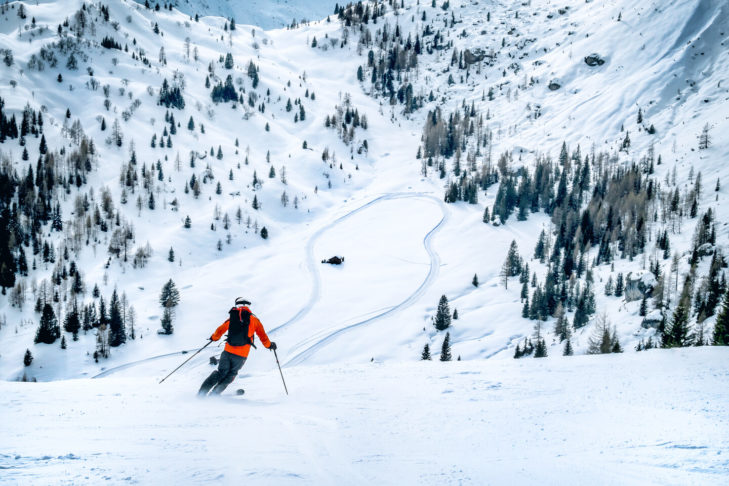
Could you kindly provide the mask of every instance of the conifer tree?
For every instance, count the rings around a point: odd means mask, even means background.
[[[639,316],[643,317],[647,315],[647,295],[644,294],[641,303],[639,310]]]
[[[123,320],[120,305],[120,303],[116,289],[114,289],[109,306],[110,307],[109,324],[109,343],[111,347],[116,347],[126,342],[126,334],[125,325]]]
[[[605,285],[604,291],[604,295],[609,296],[613,295],[613,282],[612,275],[610,275]]]
[[[691,345],[690,329],[689,324],[691,304],[692,286],[692,272],[686,276],[680,298],[672,316],[670,328],[664,333],[663,340],[663,347],[682,347]]]
[[[478,274],[474,274],[474,276],[472,280],[472,284],[474,287],[478,287],[479,285],[479,283],[477,275]]]
[[[712,340],[712,345],[720,345],[724,346],[729,345],[729,288],[725,293],[721,309],[717,316],[713,333]]]
[[[574,353],[570,339],[567,339],[563,352],[563,356],[572,356]]]
[[[450,336],[449,332],[447,332],[442,345],[441,353],[440,357],[440,361],[451,361],[452,358],[451,353],[450,340]]]
[[[67,313],[64,324],[64,331],[72,333],[74,342],[78,339],[78,333],[81,328],[81,324],[80,317],[78,309],[78,303],[74,300],[71,310]]]
[[[165,308],[172,309],[178,305],[180,301],[180,296],[175,284],[172,279],[169,279],[164,285],[161,292],[159,301],[161,306]]]
[[[441,331],[447,329],[451,324],[451,314],[449,309],[448,300],[446,296],[442,295],[439,302],[435,319],[434,323],[437,330]]]
[[[38,343],[53,344],[57,338],[59,338],[61,334],[57,319],[52,307],[48,302],[43,307],[42,315],[40,321],[39,327],[36,334],[34,343]]]
[[[542,358],[547,357],[547,348],[544,339],[537,339],[537,343],[535,348],[534,355],[535,358]]]
[[[25,353],[23,361],[25,366],[27,367],[31,365],[34,358],[33,357],[29,349],[26,349],[26,353]]]
[[[510,277],[519,275],[522,270],[522,260],[518,252],[518,248],[515,240],[512,240],[509,251],[507,255],[508,267]]]
[[[430,348],[428,343],[427,342],[424,346],[421,356],[421,360],[431,360]]]
[[[557,318],[555,322],[555,327],[554,331],[556,336],[558,336],[561,342],[565,340],[570,340],[571,334],[569,326],[569,322],[565,316],[565,312],[561,303],[559,303],[555,314]]]
[[[588,341],[588,349],[587,354],[607,354],[613,352],[622,352],[616,333],[615,329],[611,327],[606,315],[602,314],[599,318],[592,335]]]
[[[614,294],[617,297],[622,297],[624,289],[624,280],[623,275],[622,273],[618,273],[617,279],[615,287]]]
[[[161,325],[163,330],[163,334],[169,335],[174,333],[172,318],[172,314],[170,308],[164,308],[163,315],[161,319]]]

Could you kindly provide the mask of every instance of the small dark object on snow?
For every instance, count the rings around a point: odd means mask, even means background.
[[[344,261],[344,257],[335,256],[325,260],[322,260],[322,263],[326,263],[335,265],[339,265],[343,263]]]
[[[236,395],[240,395],[239,396],[244,394],[245,392],[245,390],[243,389],[239,389],[236,391]]]
[[[218,364],[218,360],[215,356],[211,356],[209,361],[211,365],[216,365]]]
[[[553,91],[557,90],[561,88],[561,85],[557,82],[555,81],[551,81],[548,86],[549,90]]]
[[[601,58],[602,57],[598,54],[591,54],[584,58],[585,63],[590,67],[599,66],[603,65],[605,62],[605,60]]]

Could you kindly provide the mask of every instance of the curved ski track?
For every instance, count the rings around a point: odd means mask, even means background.
[[[370,317],[342,327],[325,335],[284,363],[284,366],[300,364],[319,349],[343,333],[368,324],[408,307],[421,297],[427,288],[437,276],[440,265],[440,259],[438,253],[433,249],[431,239],[443,225],[446,221],[448,215],[445,203],[433,195],[425,193],[393,193],[380,196],[349,212],[318,229],[307,242],[306,250],[307,268],[312,277],[312,289],[307,302],[293,317],[268,332],[272,335],[276,332],[300,320],[310,312],[320,297],[321,281],[314,253],[314,248],[320,237],[326,232],[340,223],[380,202],[388,200],[413,198],[426,199],[437,202],[442,212],[442,217],[439,221],[423,238],[423,244],[429,256],[430,261],[428,274],[415,291],[400,303]],[[193,349],[163,354],[131,362],[107,369],[91,377],[99,378],[148,362],[168,357],[186,354],[197,350]]]

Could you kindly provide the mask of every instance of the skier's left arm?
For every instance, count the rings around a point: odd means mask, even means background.
[[[255,332],[258,336],[262,344],[267,348],[271,348],[272,344],[267,335],[259,319],[255,315],[251,315],[251,320],[254,327]]]

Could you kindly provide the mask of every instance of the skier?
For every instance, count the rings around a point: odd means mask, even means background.
[[[208,340],[217,342],[227,330],[228,334],[225,348],[220,358],[218,369],[212,372],[201,386],[198,395],[205,396],[209,393],[217,395],[221,394],[230,383],[234,380],[247,358],[251,346],[255,347],[253,340],[255,331],[265,347],[272,350],[277,350],[276,343],[269,340],[261,323],[257,317],[253,315],[248,306],[252,303],[240,297],[235,300],[235,306],[229,312],[229,318],[220,326],[216,330]]]

